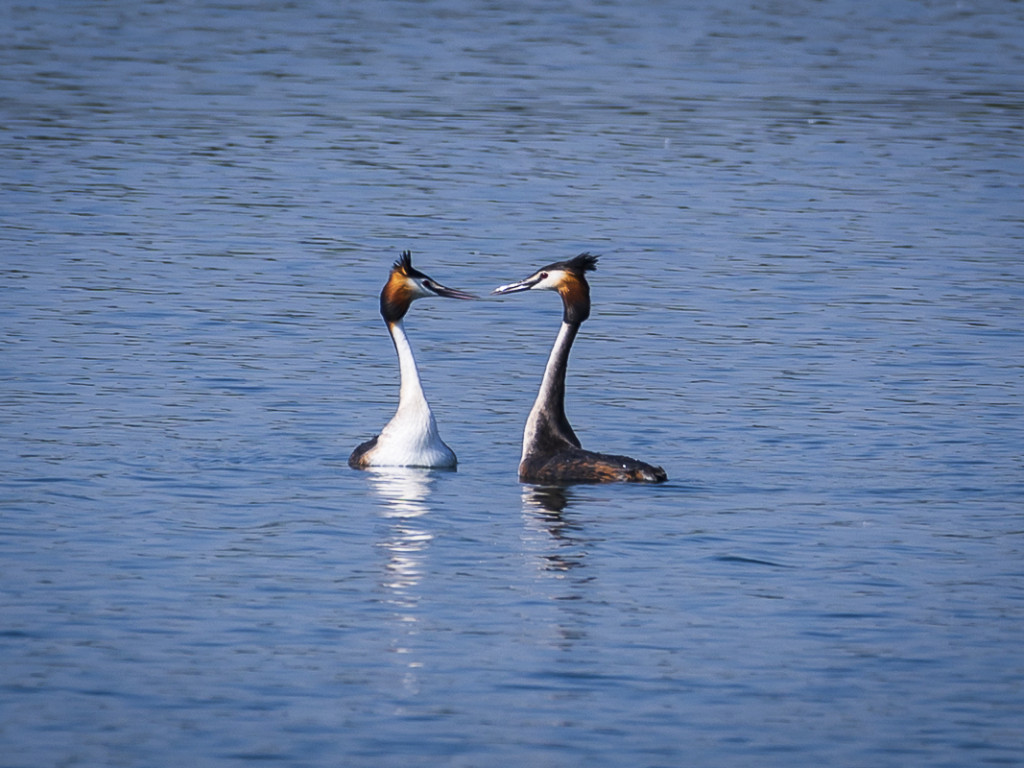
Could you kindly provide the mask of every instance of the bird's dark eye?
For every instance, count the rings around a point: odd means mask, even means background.
[[[543,271],[540,275],[540,280],[543,280],[548,278],[548,273],[544,272]]]

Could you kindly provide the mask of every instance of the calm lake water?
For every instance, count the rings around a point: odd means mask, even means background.
[[[1008,2],[583,3],[393,2],[80,2],[5,3],[0,61],[0,750],[3,766],[379,766],[1024,766],[1024,7]],[[416,303],[406,324],[443,437],[461,458],[458,472],[349,470],[347,454],[389,420],[397,400],[397,360],[377,311],[377,293],[401,249],[437,281],[481,294],[586,249],[603,255],[592,281],[594,309],[572,352],[567,411],[585,446],[663,464],[671,480],[662,486],[536,488],[516,482],[520,437],[562,311],[554,294]]]

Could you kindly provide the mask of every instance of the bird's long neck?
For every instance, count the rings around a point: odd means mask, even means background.
[[[564,406],[566,371],[571,348],[581,324],[563,321],[546,366],[542,383],[525,428],[523,447],[523,458],[533,453],[550,451],[569,445],[580,447],[580,443],[566,417]]]
[[[400,371],[400,390],[398,411],[412,409],[425,411],[428,415],[430,411],[423,391],[415,359],[404,329],[403,320],[399,320],[387,322],[387,327],[394,343],[399,361]]]

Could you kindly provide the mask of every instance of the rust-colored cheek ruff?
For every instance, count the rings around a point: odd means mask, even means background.
[[[587,284],[571,273],[566,273],[566,277],[561,282],[558,286],[558,292],[565,302],[576,303],[589,300],[589,292]]]
[[[577,324],[584,322],[589,318],[590,310],[590,293],[588,283],[583,279],[568,271],[565,278],[558,286],[558,292],[563,301],[564,313],[563,319],[567,322]]]
[[[413,292],[404,274],[404,270],[400,265],[396,265],[382,291],[380,297],[380,313],[388,322],[400,320],[406,314],[413,300]]]

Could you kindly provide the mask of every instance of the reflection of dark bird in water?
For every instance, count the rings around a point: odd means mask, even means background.
[[[557,519],[570,501],[564,486],[541,486],[532,490],[528,498],[530,503],[541,508],[548,519]]]
[[[585,272],[595,269],[597,257],[585,253],[569,260],[548,265],[524,280],[499,287],[492,293],[507,294],[530,290],[555,290],[561,295],[564,309],[563,321],[546,366],[540,390],[526,423],[519,474],[520,481],[537,483],[606,482],[664,482],[668,477],[663,469],[625,456],[603,454],[584,450],[566,418],[564,408],[565,377],[570,350],[581,325],[590,315],[590,297]]]
[[[405,251],[394,265],[380,296],[380,311],[396,348],[400,369],[400,391],[397,411],[379,435],[358,446],[349,457],[349,466],[359,469],[386,466],[453,468],[458,463],[455,454],[440,438],[435,420],[423,393],[415,360],[404,330],[404,317],[414,300],[434,296],[462,299],[476,299],[473,295],[441,285],[412,267],[410,251]]]
[[[537,520],[558,545],[558,549],[548,554],[542,555],[547,570],[564,572],[585,564],[588,540],[581,535],[583,527],[581,523],[565,512],[570,505],[571,489],[564,485],[533,486],[524,496],[524,501]]]

